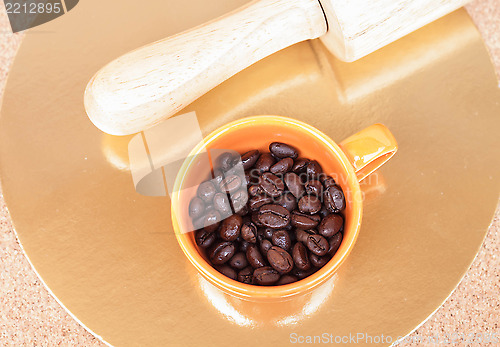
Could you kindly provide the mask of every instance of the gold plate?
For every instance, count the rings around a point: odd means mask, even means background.
[[[252,306],[224,296],[200,278],[180,250],[171,227],[169,198],[140,196],[134,189],[126,155],[128,138],[106,136],[92,125],[83,111],[83,92],[87,82],[99,67],[126,51],[211,19],[246,2],[241,0],[139,1],[109,1],[84,0],[68,14],[27,34],[9,76],[0,122],[0,173],[4,194],[21,242],[36,271],[64,306],[97,335],[113,345],[228,345],[251,346],[289,343],[291,332],[301,336],[328,334],[341,337],[359,333],[396,338],[410,332],[439,307],[461,279],[481,245],[496,206],[499,191],[500,153],[500,95],[492,66],[479,34],[464,10],[457,11],[355,63],[345,64],[332,57],[318,40],[297,44],[257,63],[202,97],[182,112],[196,110],[204,135],[230,120],[254,114],[280,114],[306,121],[338,141],[375,122],[387,124],[399,142],[399,152],[381,171],[377,185],[367,188],[362,229],[355,248],[332,281],[296,311],[287,308],[280,317],[269,316],[265,307]]]

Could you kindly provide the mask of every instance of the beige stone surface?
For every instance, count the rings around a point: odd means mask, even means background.
[[[18,243],[0,190],[0,346],[36,346],[71,345],[102,346],[103,344],[88,332],[63,309],[45,288],[31,268]],[[404,341],[399,344],[403,346],[419,346],[434,345],[432,338],[456,338],[455,346],[466,345],[466,341],[461,340],[461,336],[477,337],[495,333],[500,340],[499,320],[500,316],[500,263],[499,259],[500,241],[499,233],[500,219],[500,209],[497,210],[493,223],[477,257],[469,270],[455,291],[439,309],[422,325]],[[500,75],[500,0],[476,0],[466,7],[479,29],[490,52],[498,75]],[[11,63],[22,40],[22,34],[12,34],[2,5],[0,7],[0,100],[3,94],[3,90]]]

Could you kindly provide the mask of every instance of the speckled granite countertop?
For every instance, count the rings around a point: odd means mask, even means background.
[[[2,195],[0,190],[0,346],[41,345],[72,345],[101,346],[104,344],[95,338],[66,313],[40,282],[24,256],[16,239]],[[495,217],[480,251],[471,267],[455,291],[433,315],[408,338],[411,343],[399,343],[405,346],[429,345],[417,342],[420,338],[432,336],[452,336],[452,334],[495,334],[500,339],[499,319],[500,315],[500,263],[499,259],[500,241],[499,233],[500,219],[500,208],[497,209]],[[466,7],[479,29],[490,52],[498,75],[500,76],[500,0],[476,0]],[[0,100],[7,74],[23,36],[11,33],[5,11],[0,9]],[[466,345],[459,341],[456,345]]]

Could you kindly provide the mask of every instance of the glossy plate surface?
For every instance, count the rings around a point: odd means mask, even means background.
[[[460,10],[353,64],[342,63],[329,54],[318,40],[297,44],[255,64],[190,105],[185,111],[197,111],[204,136],[229,121],[255,114],[286,115],[305,121],[339,141],[373,123],[384,123],[399,142],[399,153],[381,169],[375,181],[363,180],[366,195],[362,228],[353,251],[332,280],[303,303],[275,304],[263,308],[225,296],[202,279],[184,256],[171,229],[169,198],[137,195],[128,169],[127,144],[130,137],[116,138],[101,133],[88,121],[83,108],[83,92],[87,82],[99,67],[128,50],[175,33],[225,13],[246,1],[141,1],[124,0],[119,2],[86,0],[65,16],[32,31],[24,40],[10,74],[0,117],[0,175],[6,200],[23,247],[38,273],[64,306],[96,334],[113,345],[202,345],[207,344],[250,346],[288,343],[292,332],[304,336],[326,333],[340,336],[359,333],[390,336],[393,340],[410,332],[440,306],[461,279],[479,249],[497,203],[499,189],[500,155],[500,95],[492,65],[479,35],[465,11]]]

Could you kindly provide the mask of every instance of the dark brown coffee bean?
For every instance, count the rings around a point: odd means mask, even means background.
[[[274,200],[275,203],[280,205],[286,208],[288,211],[292,212],[297,206],[297,201],[294,196],[290,192],[286,192],[286,193],[280,196]]]
[[[240,156],[236,153],[228,152],[224,152],[218,157],[216,163],[217,161],[218,166],[222,171],[226,172],[231,169],[235,165],[236,165],[240,158]]]
[[[290,250],[291,246],[291,239],[289,233],[285,230],[276,230],[273,234],[271,240],[273,245],[280,247],[286,251]]]
[[[310,235],[314,235],[317,234],[315,230],[305,230],[297,229],[296,232],[296,237],[297,241],[301,242],[305,244],[307,243],[307,240]]]
[[[241,187],[242,183],[242,178],[237,175],[231,174],[223,179],[220,184],[220,190],[223,192],[231,193],[235,192]]]
[[[249,221],[243,224],[241,230],[241,235],[243,239],[244,240],[250,243],[256,243],[257,241],[257,237],[256,239],[257,233],[257,228],[254,223],[253,223]]]
[[[284,181],[289,191],[294,195],[296,199],[300,199],[305,192],[305,190],[303,186],[299,176],[292,172],[288,172],[290,173],[286,173],[284,177]]]
[[[241,158],[242,163],[244,170],[247,170],[253,167],[259,158],[261,153],[257,150],[251,150],[242,155]]]
[[[238,272],[237,279],[240,282],[248,284],[252,284],[253,282],[253,273],[254,269],[251,267],[249,266]]]
[[[318,234],[313,234],[315,235],[309,235],[307,239],[306,245],[309,250],[313,253],[319,256],[324,256],[322,255],[328,254],[327,253],[329,249],[329,243],[327,239],[322,236]]]
[[[216,191],[215,187],[212,182],[208,181],[205,181],[198,186],[197,193],[198,197],[199,197],[206,203],[210,203],[215,195]]]
[[[307,194],[311,195],[315,195],[321,197],[323,192],[323,186],[320,181],[316,180],[308,180],[304,185],[305,190]]]
[[[250,265],[255,268],[258,268],[266,265],[263,257],[257,246],[254,244],[250,244],[247,249],[246,254],[247,259]]]
[[[252,197],[249,201],[249,208],[253,211],[257,211],[261,207],[268,204],[272,203],[273,201],[272,197],[263,194]]]
[[[271,167],[270,170],[271,173],[276,174],[282,175],[291,170],[292,167],[294,163],[292,158],[283,158]]]
[[[262,188],[258,185],[253,185],[248,188],[248,191],[249,195],[253,197],[256,196],[263,194],[263,192]]]
[[[323,203],[322,207],[318,213],[318,214],[321,218],[325,218],[326,216],[330,214],[330,210],[329,212],[328,210],[324,204]]]
[[[268,195],[272,197],[276,197],[280,196],[283,192],[284,188],[284,184],[282,180],[275,175],[269,172],[266,172],[261,175],[259,182],[259,185],[264,192]]]
[[[231,242],[223,241],[218,243],[211,247],[209,251],[209,257],[211,261],[214,265],[220,265],[226,263],[235,253],[235,245]]]
[[[189,208],[189,214],[192,219],[196,219],[202,216],[205,210],[205,205],[201,198],[197,197],[195,197],[190,201]]]
[[[228,197],[226,193],[216,193],[213,199],[213,205],[217,211],[218,210],[221,214],[223,216],[225,216],[231,213],[231,208]]]
[[[290,214],[288,210],[281,206],[276,204],[268,204],[260,207],[258,216],[259,220],[264,226],[275,229],[279,229],[283,228],[289,224],[290,220]]]
[[[321,202],[321,201],[317,196],[313,195],[304,195],[298,202],[298,207],[301,212],[305,213],[314,214],[320,211],[321,207],[322,207]]]
[[[331,237],[340,231],[343,225],[343,219],[341,215],[335,214],[331,214],[323,218],[317,229],[319,234],[325,237],[325,238],[329,238]]]
[[[246,207],[248,200],[248,194],[246,189],[240,189],[235,192],[231,193],[230,194],[230,199],[235,213],[237,213],[241,210]]]
[[[214,268],[221,273],[226,276],[234,280],[238,279],[237,278],[237,274],[235,270],[229,266],[227,265],[215,265]]]
[[[284,285],[296,282],[298,280],[297,277],[290,275],[287,274],[287,275],[280,276],[282,277],[276,283],[276,285]]]
[[[331,186],[336,185],[336,183],[334,179],[330,176],[326,175],[321,175],[320,178],[320,180],[325,188],[327,188]]]
[[[267,228],[263,230],[263,234],[265,238],[271,240],[272,237],[274,233],[274,230],[270,228]]]
[[[251,221],[258,227],[264,227],[264,225],[260,222],[259,217],[258,211],[253,211],[251,215]]]
[[[265,266],[267,267],[261,267],[257,269],[254,270],[253,275],[253,279],[255,283],[262,285],[272,285],[278,281],[280,277],[279,273],[276,270],[269,266]]]
[[[342,242],[343,236],[340,232],[336,234],[329,240],[329,248],[328,253],[331,257],[332,256],[336,253],[340,246]]]
[[[267,258],[269,263],[274,269],[283,274],[289,272],[293,269],[294,263],[289,253],[285,250],[277,246],[272,246],[267,253]]]
[[[196,231],[195,240],[197,245],[202,248],[207,248],[211,246],[214,242],[216,239],[216,234],[212,232],[208,232],[202,229],[203,230],[198,230]]]
[[[244,252],[246,255],[246,252],[247,248],[250,243],[244,240],[243,239],[240,243],[239,251]]]
[[[326,207],[330,212],[337,213],[345,209],[345,198],[342,189],[338,186],[331,186],[326,189],[325,190],[323,195],[324,199],[324,203]]]
[[[231,216],[223,220],[220,227],[219,234],[222,239],[226,241],[233,241],[237,239],[240,234],[240,230],[242,225],[242,217],[237,215],[231,215]]]
[[[213,232],[217,230],[220,224],[221,217],[219,212],[215,210],[210,210],[212,211],[206,211],[204,216],[202,217],[203,221],[203,227],[205,231],[209,232]]]
[[[290,145],[283,143],[278,142],[274,142],[269,145],[269,149],[272,154],[279,158],[284,158],[289,157],[293,159],[297,158],[298,154],[298,152],[296,148]]]
[[[291,217],[291,225],[297,228],[305,230],[315,228],[318,224],[320,219],[318,215],[311,215],[302,213],[298,211],[293,211]]]
[[[331,258],[327,255],[321,257],[312,253],[309,255],[310,263],[314,266],[320,268],[327,264],[328,262]]]
[[[310,160],[306,158],[298,158],[294,161],[294,165],[292,167],[292,171],[298,174],[305,172],[308,164],[309,164]]]
[[[294,246],[293,248],[292,255],[295,266],[299,269],[305,271],[310,269],[311,265],[309,260],[308,253],[307,249],[302,242],[297,242]]]
[[[321,165],[315,160],[313,160],[309,162],[306,169],[307,176],[313,178],[319,178],[320,174],[323,172],[322,169]]]
[[[268,251],[273,245],[270,240],[266,239],[262,239],[264,240],[260,241],[260,247],[261,253],[265,256],[266,256]]]
[[[261,154],[254,167],[261,173],[269,171],[272,165],[274,165],[275,161],[274,157],[269,153],[265,153]]]
[[[248,266],[248,262],[245,254],[241,252],[238,252],[240,253],[236,253],[229,261],[228,264],[232,267],[236,269],[240,270]]]

